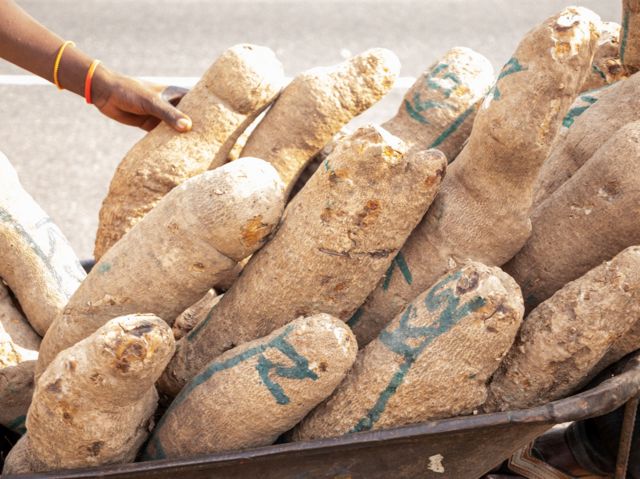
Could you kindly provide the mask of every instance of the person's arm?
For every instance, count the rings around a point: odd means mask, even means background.
[[[163,95],[164,86],[152,85],[112,71],[100,64],[96,70],[92,81],[91,94],[93,102],[100,111],[107,116],[122,123],[141,127],[146,130],[151,130],[162,120],[179,131],[188,131],[191,127],[191,121],[188,116],[178,110],[169,102],[177,100],[184,94],[184,90],[173,88],[173,96]],[[12,0],[0,0],[0,57],[41,77],[53,82],[54,61],[64,40],[49,30],[30,16]],[[58,70],[58,80],[60,86],[84,97],[84,86],[87,72],[93,60],[79,49],[69,45],[64,50]]]

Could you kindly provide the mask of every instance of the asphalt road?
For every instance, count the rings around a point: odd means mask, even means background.
[[[486,55],[497,70],[507,60],[526,31],[569,4],[577,3],[594,10],[607,20],[619,21],[621,0],[595,0],[576,2],[565,0],[423,0],[410,1],[246,0],[18,0],[19,4],[46,25],[116,70],[138,76],[198,77],[224,49],[236,43],[247,42],[270,46],[282,61],[289,76],[311,67],[336,63],[348,56],[374,46],[389,47],[401,58],[403,77],[414,77],[452,46],[468,46]],[[52,85],[19,85],[25,72],[0,60],[0,148],[14,164],[25,186],[61,227],[81,258],[90,257],[96,228],[98,211],[115,167],[129,148],[142,136],[143,132],[111,122],[71,93],[57,91]],[[403,93],[402,88],[397,88],[380,103],[354,121],[354,125],[385,120],[395,112]]]

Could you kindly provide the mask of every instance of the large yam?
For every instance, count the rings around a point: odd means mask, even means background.
[[[5,156],[0,152],[0,276],[8,285],[17,298],[29,322],[39,335],[43,335],[66,304],[86,275],[69,243],[60,230],[27,192],[23,188],[15,171]]]
[[[307,184],[288,205],[279,228],[271,241],[252,257],[237,281],[214,308],[209,316],[179,342],[177,352],[160,383],[162,391],[174,395],[204,366],[221,353],[238,345],[265,335],[298,317],[324,312],[347,321],[386,270],[406,238],[424,214],[435,194],[445,171],[446,158],[436,150],[408,153],[406,145],[394,136],[376,126],[366,126],[359,129],[340,143]]]
[[[326,314],[321,314],[310,317],[297,319],[266,337],[246,343],[226,352],[200,371],[175,399],[154,431],[143,456],[146,459],[172,458],[256,447],[271,444],[283,433],[289,430],[319,403],[331,394],[344,378],[354,362],[358,348],[355,339],[348,326],[341,321]]]
[[[334,66],[314,68],[297,75],[285,89],[263,119],[257,126],[248,139],[241,156],[250,156],[263,159],[274,166],[285,183],[287,197],[298,177],[312,158],[345,124],[380,100],[391,89],[400,69],[400,63],[394,52],[376,47]]]
[[[148,436],[158,399],[154,384],[175,349],[171,330],[164,321],[154,315],[133,315],[113,319],[90,336],[59,354],[38,380],[27,418],[27,433],[20,441],[16,451],[12,451],[6,459],[3,473],[34,472],[124,463],[133,461],[138,451]]]
[[[640,243],[640,224],[637,220],[640,210],[640,175],[629,173],[638,171],[640,167],[640,120],[624,126],[608,141],[565,183],[535,209],[532,215],[533,232],[521,251],[505,266],[505,270],[514,277],[522,287],[526,306],[530,309],[551,296],[568,282],[577,278],[602,262],[608,260],[627,247]]]
[[[437,283],[419,296],[381,332],[380,336],[361,351],[352,370],[331,397],[311,412],[293,432],[296,441],[338,436],[348,433],[387,428],[439,418],[471,413],[486,400],[487,382],[512,344],[522,319],[523,311],[522,298],[517,284],[498,268],[471,263],[439,279]]]
[[[563,184],[591,158],[597,150],[621,128],[628,123],[640,120],[640,74],[634,74],[627,80],[618,82],[595,92],[589,92],[581,95],[569,111],[563,121],[563,127],[542,167],[534,188],[533,209],[539,205]]]
[[[24,422],[33,391],[35,362],[40,344],[40,338],[33,330],[25,318],[13,302],[8,290],[0,279],[0,424],[17,432],[24,433]]]
[[[156,314],[171,324],[180,313],[200,299],[219,279],[235,269],[238,261],[251,254],[263,244],[272,230],[278,223],[284,207],[283,185],[274,168],[262,160],[244,158],[190,179],[174,189],[148,214],[98,261],[85,281],[70,300],[63,313],[55,321],[42,343],[38,366],[39,374],[59,351],[86,337],[114,317],[141,312]]]
[[[488,400],[483,409],[487,411],[521,409],[540,405],[563,397],[573,392],[603,357],[612,345],[627,332],[640,317],[640,247],[631,247],[574,281],[569,283],[528,315],[511,350],[491,381]]]
[[[178,107],[192,119],[193,127],[189,133],[178,133],[167,124],[161,123],[134,146],[120,163],[111,182],[108,194],[102,205],[94,253],[95,259],[100,259],[110,247],[138,222],[171,190],[189,178],[206,171],[210,167],[224,164],[238,137],[263,109],[271,103],[279,92],[283,82],[282,66],[269,48],[241,43],[226,50],[207,71],[193,89],[185,95]]]

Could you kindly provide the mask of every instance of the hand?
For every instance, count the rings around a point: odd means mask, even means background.
[[[137,126],[147,131],[153,130],[162,120],[178,132],[188,132],[192,126],[191,119],[175,107],[182,97],[186,94],[187,90],[179,87],[168,87],[138,80],[127,76],[115,73],[99,65],[92,83],[92,99],[96,107],[106,116],[127,125]]]

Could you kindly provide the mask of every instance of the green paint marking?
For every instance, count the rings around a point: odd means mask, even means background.
[[[50,218],[44,218],[35,224],[36,229],[47,228],[48,245],[49,253],[45,252],[42,245],[38,244],[33,237],[11,213],[5,209],[0,207],[0,220],[10,227],[20,235],[34,252],[43,262],[59,288],[69,298],[74,292],[76,287],[70,288],[71,285],[61,276],[59,269],[54,266],[53,259],[56,255],[59,243],[69,244],[60,231]],[[64,272],[68,274],[80,283],[86,276],[78,260],[74,266],[68,265],[64,268]]]
[[[174,400],[154,430],[153,434],[146,447],[143,456],[145,460],[160,459],[166,457],[161,443],[160,436],[164,422],[171,412],[184,402],[193,390],[206,382],[217,373],[234,367],[241,363],[254,357],[258,356],[258,361],[256,369],[260,378],[278,404],[283,405],[289,404],[290,400],[281,385],[269,377],[272,370],[276,377],[301,380],[305,379],[318,380],[317,374],[310,370],[308,360],[297,352],[294,347],[285,339],[293,328],[289,326],[279,335],[269,342],[249,349],[222,362],[213,361],[201,372],[197,375],[185,386]],[[265,351],[272,348],[278,350],[293,362],[293,366],[288,366],[271,361],[262,355]]]
[[[105,273],[109,272],[111,268],[111,264],[107,262],[103,263],[102,263],[99,265],[98,272],[102,274]]]
[[[501,93],[498,87],[498,82],[507,76],[520,72],[528,70],[524,67],[523,67],[515,57],[512,57],[503,67],[492,89],[490,90],[489,95],[492,95],[494,100],[499,100],[501,97]]]
[[[393,352],[404,357],[404,361],[391,378],[387,386],[380,394],[376,402],[366,415],[357,422],[350,432],[357,432],[370,430],[382,415],[389,401],[403,383],[405,378],[411,367],[426,347],[441,335],[447,332],[462,319],[482,306],[486,303],[485,299],[478,295],[460,307],[460,297],[456,295],[453,289],[441,289],[461,277],[462,272],[458,271],[446,277],[430,289],[424,300],[424,304],[428,311],[435,312],[443,308],[435,322],[427,326],[418,327],[410,325],[410,321],[417,317],[417,310],[415,306],[409,305],[402,314],[398,327],[391,332],[389,327],[385,328],[378,338]],[[421,339],[417,346],[411,346],[410,342],[414,344],[416,339]]]
[[[622,38],[620,43],[620,47],[619,54],[621,62],[624,64],[624,59],[627,45],[628,41],[629,25],[629,20],[630,14],[629,10],[625,10],[623,17],[622,28]]]
[[[392,262],[385,275],[382,287],[384,291],[388,290],[395,269],[397,266],[400,270],[407,284],[411,285],[413,280],[408,264],[405,259],[401,252],[399,252]]]
[[[358,308],[352,316],[346,323],[350,328],[354,328],[357,325],[361,318],[363,314],[363,312],[362,308]]]
[[[597,66],[596,65],[592,65],[592,70],[596,73],[605,81],[607,80],[605,73]]]
[[[475,109],[475,105],[472,105],[455,119],[435,140],[428,148],[437,148],[441,144],[459,128],[463,124],[466,119]],[[449,163],[454,160],[453,159],[448,159]]]
[[[26,434],[26,415],[22,415],[17,417],[13,420],[7,423],[6,426],[9,429],[21,435]]]
[[[587,105],[576,107],[571,108],[567,114],[562,121],[562,125],[566,128],[570,128],[574,123],[576,118],[583,114],[592,105],[598,101],[598,98],[586,94],[580,97],[581,100],[587,103]]]
[[[448,64],[440,63],[433,68],[425,78],[425,84],[427,89],[439,92],[441,92],[445,99],[449,98],[451,94],[461,82],[459,78],[452,72],[447,72]],[[422,101],[420,92],[415,91],[412,100],[404,100],[404,107],[409,116],[420,123],[425,124],[431,124],[427,118],[423,113],[433,109],[454,109],[454,107],[446,103],[430,99]],[[449,80],[455,84],[451,87],[445,87],[439,80]],[[441,78],[438,76],[445,71]]]

